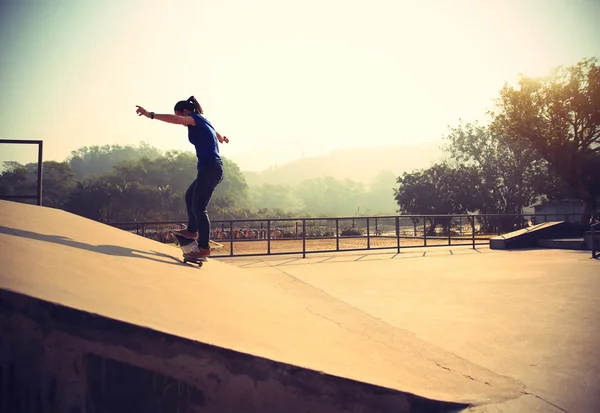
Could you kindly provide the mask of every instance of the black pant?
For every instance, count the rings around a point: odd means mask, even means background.
[[[198,232],[198,243],[200,248],[209,248],[210,226],[210,222],[207,211],[207,207],[214,191],[217,185],[222,181],[224,172],[222,163],[218,162],[212,162],[198,167],[198,172],[197,177],[187,190],[185,195],[185,199],[188,215],[188,231],[193,232]]]

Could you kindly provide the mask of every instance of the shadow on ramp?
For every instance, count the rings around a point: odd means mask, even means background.
[[[0,226],[0,233],[44,242],[53,243],[106,255],[133,258],[140,258],[163,263],[176,264],[175,262],[165,262],[164,259],[158,259],[157,257],[169,259],[181,263],[183,262],[170,255],[153,251],[146,251],[138,250],[116,245],[93,245],[71,239],[63,236],[43,234],[4,226]]]

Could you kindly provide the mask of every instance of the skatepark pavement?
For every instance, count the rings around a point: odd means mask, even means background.
[[[410,249],[400,253],[357,253],[341,255],[313,255],[307,260],[290,257],[225,258],[221,260],[254,273],[283,272],[394,326],[415,333],[417,337],[500,374],[520,381],[526,386],[521,397],[504,402],[469,408],[469,412],[600,412],[600,273],[600,260],[592,260],[588,251],[550,250],[523,250],[507,251],[453,247],[433,249]]]

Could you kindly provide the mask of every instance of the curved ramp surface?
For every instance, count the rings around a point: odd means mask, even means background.
[[[469,404],[496,403],[521,396],[522,384],[510,378],[501,376],[419,339],[409,332],[392,326],[285,274],[251,274],[228,264],[209,259],[201,269],[180,263],[180,250],[124,231],[59,210],[4,201],[0,201],[0,246],[2,253],[0,272],[0,289],[10,292],[182,338],[192,342],[229,350],[309,371],[320,372],[327,376],[439,401]],[[237,374],[245,374],[239,365]]]

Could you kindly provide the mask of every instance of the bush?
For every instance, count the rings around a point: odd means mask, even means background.
[[[340,236],[359,236],[363,235],[365,231],[364,228],[358,227],[354,227],[348,224],[342,224],[340,227]]]

